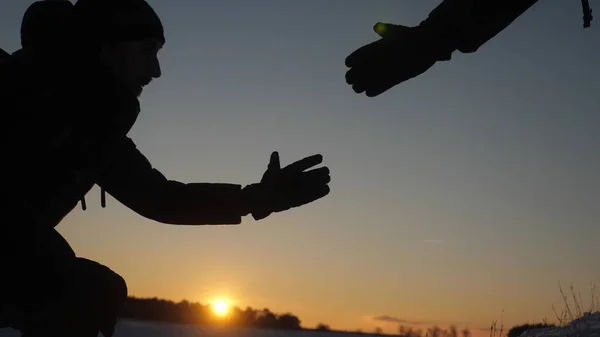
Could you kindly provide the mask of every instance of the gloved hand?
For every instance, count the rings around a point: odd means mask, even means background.
[[[352,68],[346,72],[346,81],[353,89],[357,93],[365,92],[367,97],[375,97],[385,92],[398,84],[424,73],[438,61],[449,60],[453,49],[450,42],[445,40],[442,34],[426,23],[421,24],[415,27],[409,27],[384,23],[378,23],[372,28],[382,38],[358,49],[348,56],[345,61],[346,66]]]
[[[283,211],[310,203],[326,196],[330,191],[328,184],[330,180],[329,168],[323,167],[307,170],[323,162],[322,154],[313,155],[281,168],[278,152],[273,152],[267,169],[260,183],[247,186],[244,188],[249,205],[249,211],[255,220],[261,220],[273,213]]]

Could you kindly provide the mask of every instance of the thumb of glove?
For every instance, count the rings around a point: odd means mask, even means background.
[[[401,33],[404,33],[410,29],[409,27],[387,23],[377,22],[373,27],[373,31],[382,38],[389,38],[397,35]]]
[[[279,155],[277,151],[273,151],[270,157],[270,161],[268,165],[267,169],[262,178],[261,182],[266,182],[274,178],[276,175],[281,169]]]
[[[281,169],[279,155],[277,151],[273,151],[271,155],[270,160],[268,167],[268,171],[269,170],[277,171]]]

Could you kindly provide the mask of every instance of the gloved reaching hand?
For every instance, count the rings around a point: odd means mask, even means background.
[[[346,81],[357,94],[365,92],[368,97],[375,97],[385,92],[398,84],[424,73],[438,61],[450,60],[453,51],[452,44],[439,29],[436,29],[426,21],[415,27],[410,27],[384,23],[377,23],[372,29],[382,38],[356,50],[347,57],[345,61],[346,66],[350,68],[346,74]]]
[[[246,208],[245,214],[251,214],[255,220],[261,220],[274,213],[283,211],[310,203],[327,195],[330,191],[328,184],[330,180],[329,168],[323,167],[308,170],[324,161],[322,155],[313,155],[281,168],[278,152],[273,152],[267,169],[262,178],[260,183],[246,186],[243,191],[244,204]]]

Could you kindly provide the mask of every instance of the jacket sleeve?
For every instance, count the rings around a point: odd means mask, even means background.
[[[437,27],[439,27],[440,31],[447,32],[449,38],[452,39],[456,49],[464,53],[472,53],[476,51],[484,44],[506,28],[515,20],[539,0],[445,0],[432,11],[425,21]]]
[[[148,160],[136,147],[133,141],[128,137],[120,144],[110,165],[104,172],[97,182],[99,186],[120,202],[137,213],[145,217],[162,223],[180,225],[219,225],[240,224],[242,216],[246,215],[242,193],[242,186],[235,184],[213,183],[185,183],[169,180],[157,170],[153,168]]]

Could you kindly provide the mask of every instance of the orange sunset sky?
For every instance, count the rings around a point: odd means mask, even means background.
[[[573,283],[589,305],[590,282],[599,281],[600,196],[600,93],[600,23],[583,31],[579,1],[550,0],[539,3],[475,54],[457,56],[432,68],[429,72],[374,99],[356,95],[344,80],[344,58],[353,50],[377,38],[370,28],[378,21],[416,25],[440,2],[436,0],[310,0],[283,2],[275,0],[171,1],[149,0],[163,20],[167,42],[160,54],[163,76],[151,84],[141,97],[142,111],[130,135],[157,169],[169,178],[186,182],[228,182],[246,184],[257,182],[267,166],[271,151],[278,150],[283,165],[318,152],[332,171],[331,194],[322,200],[257,222],[247,217],[240,226],[189,227],[164,225],[143,218],[108,197],[106,210],[101,208],[98,188],[86,195],[88,210],[75,209],[58,227],[79,255],[96,260],[125,276],[132,296],[208,302],[215,298],[228,298],[233,304],[296,314],[308,328],[322,321],[337,329],[372,331],[377,326],[394,333],[399,324],[373,320],[380,315],[408,325],[469,327],[477,336],[504,312],[505,326],[556,318],[551,306],[564,307],[557,285]],[[0,15],[0,40],[7,51],[18,49],[20,20],[29,1],[3,0]]]

